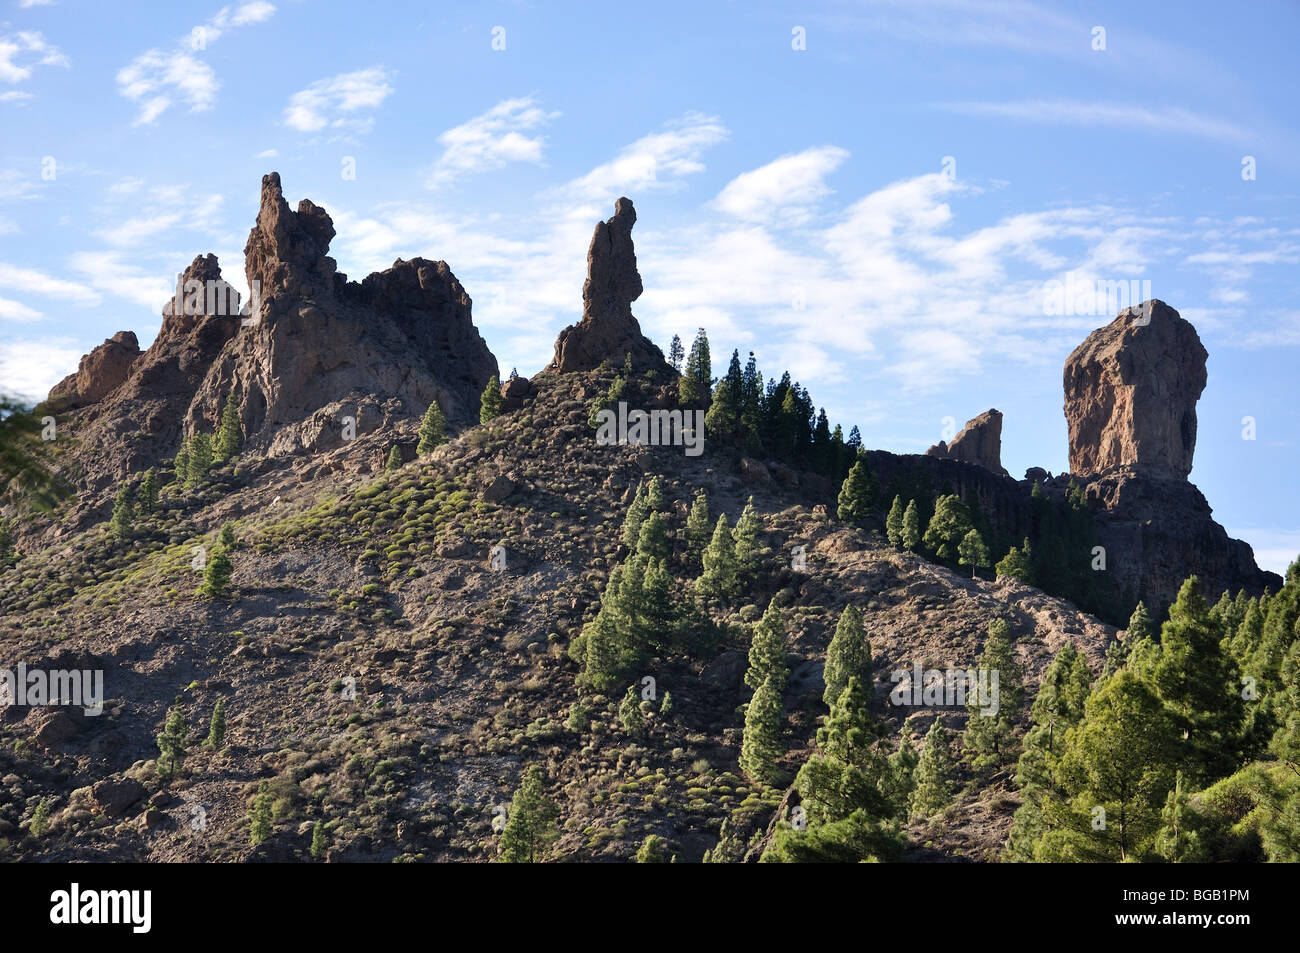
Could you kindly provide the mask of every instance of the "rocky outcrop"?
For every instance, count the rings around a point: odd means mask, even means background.
[[[637,215],[630,199],[621,198],[616,201],[614,217],[597,224],[588,250],[586,279],[583,289],[583,317],[579,323],[565,328],[557,338],[551,369],[563,373],[595,369],[604,361],[620,366],[629,354],[636,371],[654,370],[662,375],[670,370],[660,349],[642,334],[639,323],[632,313],[631,304],[643,293],[642,281],[638,271],[631,233]]]
[[[1000,463],[1001,434],[1003,414],[995,409],[990,409],[967,422],[963,430],[955,436],[950,445],[942,441],[926,450],[927,455],[971,463],[1005,476],[1009,475]]]
[[[1091,476],[1122,465],[1158,477],[1186,478],[1192,468],[1197,425],[1196,403],[1205,386],[1207,353],[1193,326],[1162,301],[1154,300],[1124,311],[1110,324],[1093,332],[1067,359],[1064,371],[1065,413],[1068,425],[1070,470],[1075,476]]]
[[[141,354],[136,335],[130,331],[120,331],[82,358],[77,372],[67,377],[51,390],[47,404],[55,413],[95,403],[122,384],[128,376],[134,363]]]
[[[183,438],[216,429],[227,395],[234,391],[247,451],[273,456],[320,451],[343,443],[343,417],[351,417],[355,434],[405,418],[416,419],[437,399],[452,428],[477,422],[480,393],[499,367],[470,318],[472,301],[445,262],[416,258],[350,283],[327,254],[335,228],[326,210],[305,199],[293,211],[285,200],[278,174],[263,176],[258,217],[245,246],[245,268],[252,299],[243,308],[213,255],[198,256],[178,279],[177,294],[164,309],[161,331],[147,352],[130,356],[136,340],[128,331],[86,357],[78,374],[54,388],[49,405],[74,410],[64,425],[88,451],[82,467],[86,487],[93,491],[114,486],[122,477],[174,454]]]

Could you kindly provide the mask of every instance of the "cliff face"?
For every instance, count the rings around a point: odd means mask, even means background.
[[[93,492],[110,487],[126,475],[174,454],[183,438],[215,429],[228,393],[234,391],[247,450],[273,456],[316,451],[342,444],[342,417],[355,417],[357,434],[374,429],[393,417],[418,417],[437,399],[453,428],[477,421],[479,397],[498,364],[471,321],[471,300],[444,261],[405,260],[358,283],[348,281],[326,254],[335,231],[327,211],[304,199],[294,212],[284,199],[278,174],[263,177],[259,215],[245,247],[246,274],[254,297],[243,308],[213,255],[199,256],[180,277],[176,298],[165,307],[160,335],[144,354],[132,353],[135,336],[125,331],[84,358],[79,372],[52,390],[48,406],[70,412],[64,426],[78,444],[84,486]]]
[[[563,373],[595,369],[605,360],[619,366],[630,353],[634,368],[639,371],[653,369],[664,375],[670,371],[660,349],[644,336],[631,310],[631,303],[639,297],[643,288],[637,265],[631,231],[636,221],[636,212],[630,199],[619,198],[613,217],[596,225],[587,255],[587,276],[583,289],[583,318],[579,323],[565,328],[557,338],[551,369]]]

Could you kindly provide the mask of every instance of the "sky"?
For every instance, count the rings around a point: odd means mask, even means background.
[[[1261,565],[1280,571],[1300,552],[1300,404],[1295,374],[1300,353],[1300,135],[1297,103],[1300,2],[1053,3],[929,0],[898,2],[417,3],[286,0],[233,3],[0,0],[0,390],[39,399],[103,339],[128,328],[148,347],[177,274],[198,254],[217,253],[227,279],[244,288],[242,249],[257,212],[261,175],[278,170],[291,205],[307,196],[330,211],[338,233],[330,252],[354,280],[413,256],[446,260],[474,300],[473,319],[503,367],[529,376],[549,363],[557,331],[578,319],[590,231],[626,195],[639,212],[634,237],[645,291],[633,307],[644,331],[661,346],[706,327],[718,375],[733,349],[754,351],[765,376],[790,372],[846,431],[856,423],[868,447],[919,453],[991,406],[1004,412],[1003,463],[1017,477],[1031,466],[1068,470],[1061,369],[1073,348],[1135,296],[1163,299],[1195,325],[1210,355],[1192,477],[1231,534],[1251,542]]]

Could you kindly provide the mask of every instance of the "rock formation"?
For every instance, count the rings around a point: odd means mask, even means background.
[[[926,455],[972,463],[1004,476],[1008,475],[1000,461],[1001,434],[1003,414],[995,409],[990,409],[967,422],[962,431],[955,436],[950,445],[942,441],[926,450]]]
[[[97,402],[125,381],[141,352],[134,332],[122,331],[114,335],[81,359],[77,372],[67,377],[53,388],[49,394],[48,405],[55,413]]]
[[[74,410],[66,425],[94,458],[83,461],[86,485],[93,490],[108,487],[125,475],[175,454],[182,438],[216,429],[227,394],[234,390],[247,449],[270,456],[319,451],[342,443],[342,416],[353,416],[358,435],[387,422],[394,407],[405,418],[418,419],[435,399],[453,427],[477,422],[480,393],[498,366],[471,319],[471,300],[444,261],[404,260],[359,282],[349,282],[326,254],[335,229],[326,211],[305,199],[294,212],[284,199],[278,174],[263,177],[259,214],[245,247],[246,273],[253,298],[241,314],[238,294],[224,281],[215,255],[198,256],[179,278],[177,296],[164,308],[162,327],[152,346],[140,355],[132,333],[124,332],[83,359],[79,372],[52,390],[48,407]]]
[[[1152,300],[1137,308],[1125,309],[1112,323],[1091,333],[1066,361],[1064,372],[1065,410],[1069,431],[1070,472],[1079,477],[1101,473],[1115,467],[1128,466],[1147,474],[1185,479],[1191,470],[1197,429],[1196,403],[1205,386],[1207,354],[1193,326],[1162,301]]]
[[[614,216],[597,224],[588,250],[586,279],[583,289],[583,317],[579,323],[565,328],[557,338],[551,369],[562,373],[594,369],[604,361],[620,366],[630,353],[634,368],[639,371],[652,369],[664,375],[669,369],[660,349],[644,336],[631,310],[631,303],[639,297],[643,288],[637,265],[631,233],[637,215],[630,199],[620,198],[616,203]]]

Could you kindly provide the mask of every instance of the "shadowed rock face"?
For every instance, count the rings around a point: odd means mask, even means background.
[[[637,266],[631,231],[637,217],[631,199],[621,198],[616,201],[614,217],[597,224],[588,250],[586,279],[583,289],[583,317],[580,323],[565,328],[557,338],[551,369],[563,373],[595,369],[605,360],[620,366],[629,353],[637,371],[651,370],[666,373],[669,369],[660,349],[644,336],[631,310],[631,304],[644,290]]]
[[[977,465],[1004,476],[1009,475],[1000,463],[1001,432],[1003,415],[997,409],[991,409],[967,422],[965,427],[948,445],[941,441],[927,450],[927,455],[963,461]]]
[[[1064,370],[1065,412],[1069,430],[1070,471],[1078,476],[1092,476],[1116,467],[1133,467],[1134,471],[1162,477],[1185,479],[1191,470],[1197,430],[1196,403],[1205,386],[1207,354],[1194,327],[1164,302],[1154,299],[1137,308],[1124,310],[1112,323],[1093,332],[1068,358]]]

